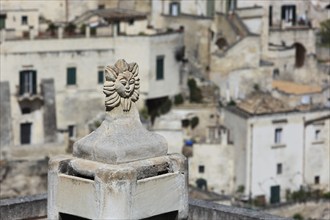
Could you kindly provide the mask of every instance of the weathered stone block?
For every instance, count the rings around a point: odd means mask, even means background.
[[[107,164],[71,157],[58,157],[50,161],[49,171],[48,214],[48,219],[58,219],[61,213],[77,216],[90,219],[140,219],[170,213],[177,212],[176,218],[180,219],[184,219],[188,217],[187,162],[184,156],[175,154],[127,163],[116,165]]]

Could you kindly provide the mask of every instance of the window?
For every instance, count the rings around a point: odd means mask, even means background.
[[[25,108],[22,108],[22,114],[27,114],[31,113],[31,109],[27,107],[23,107]]]
[[[28,17],[26,16],[22,16],[21,19],[21,25],[28,25]]]
[[[5,28],[6,15],[0,15],[0,30]]]
[[[156,61],[156,78],[157,80],[161,80],[164,79],[164,56],[157,56]]]
[[[74,67],[70,67],[68,68],[67,69],[67,85],[75,85],[76,83],[76,68]]]
[[[178,16],[180,13],[180,4],[177,2],[174,2],[170,3],[170,15],[174,16]]]
[[[104,71],[103,70],[99,70],[98,73],[98,84],[103,84],[104,82]]]
[[[319,184],[320,182],[320,176],[315,176],[314,179],[314,184]]]
[[[30,144],[31,142],[31,125],[33,124],[29,123],[24,123],[20,125],[20,140],[21,144]]]
[[[282,142],[282,128],[279,128],[275,129],[275,143],[278,144]]]
[[[204,165],[199,165],[198,169],[199,171],[199,173],[204,173],[205,172],[205,168]]]
[[[235,10],[237,7],[237,0],[228,0],[227,3],[227,12]]]
[[[318,129],[316,130],[315,131],[315,140],[320,140],[320,137],[321,131],[322,130]]]
[[[76,136],[76,132],[75,127],[74,125],[69,125],[68,128],[68,134],[69,138],[74,137]]]
[[[282,174],[282,163],[278,163],[277,166],[277,172],[275,173],[279,174]]]
[[[19,86],[19,91],[20,95],[29,94],[36,94],[37,90],[36,82],[37,80],[37,75],[36,71],[32,70],[25,70],[20,72],[19,81],[20,79]]]
[[[283,5],[282,7],[281,16],[282,20],[286,21],[287,22],[292,22],[290,23],[294,24],[296,20],[296,6],[294,5]]]

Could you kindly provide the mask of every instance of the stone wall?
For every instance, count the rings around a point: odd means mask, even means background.
[[[12,134],[11,115],[10,94],[9,82],[7,81],[3,81],[5,82],[0,82],[0,93],[1,101],[0,110],[1,114],[0,121],[0,146],[3,147],[8,146],[12,144]]]
[[[215,203],[199,200],[189,200],[189,215],[188,219],[193,220],[207,219],[212,220],[222,219],[231,220],[241,219],[242,220],[284,220],[289,218],[284,218],[264,213],[260,211],[253,210],[221,205]],[[13,199],[1,200],[0,203],[0,209],[1,215],[3,219],[33,219],[46,218],[47,212],[47,194],[42,194],[40,195],[31,196],[25,197],[21,197]]]

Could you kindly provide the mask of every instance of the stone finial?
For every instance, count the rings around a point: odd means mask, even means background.
[[[106,96],[105,104],[107,111],[111,111],[111,110],[121,104],[123,111],[130,111],[132,102],[136,102],[139,98],[139,94],[140,80],[138,77],[138,66],[136,63],[132,63],[128,64],[125,60],[121,59],[116,62],[114,66],[107,66],[105,69],[105,78],[106,80],[104,84],[103,91]]]
[[[128,64],[126,61],[121,59],[116,62],[114,66],[107,66],[105,69],[105,80],[103,91],[106,96],[105,103],[107,114],[105,119],[98,129],[74,143],[73,150],[73,155],[82,158],[112,164],[117,164],[161,156],[167,155],[167,141],[161,136],[145,129],[140,120],[139,113],[135,103],[139,97],[139,90],[140,82],[138,76],[138,65],[135,63]]]

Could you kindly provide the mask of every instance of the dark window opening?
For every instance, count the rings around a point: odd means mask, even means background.
[[[295,68],[296,66],[298,68],[303,67],[305,61],[306,51],[305,47],[301,44],[300,43],[296,43],[294,44],[295,50]]]
[[[105,7],[105,5],[103,4],[99,4],[98,7],[98,9],[104,9]]]
[[[36,82],[37,80],[37,75],[36,71],[30,70],[25,70],[20,72],[19,81],[20,79],[19,89],[20,95],[27,94],[36,94],[37,90]]]
[[[3,29],[5,29],[6,25],[5,26],[6,22],[6,15],[0,15],[0,30]]]
[[[319,184],[320,182],[320,176],[315,176],[314,179],[314,184]]]
[[[277,68],[273,70],[273,79],[275,79],[279,77],[280,73],[279,69]]]
[[[21,19],[21,24],[23,25],[27,25],[28,23],[28,17],[26,16],[22,16]]]
[[[134,25],[134,19],[130,19],[132,20],[129,20],[128,24],[130,25]]]
[[[69,125],[68,128],[68,136],[71,137],[75,137],[76,133],[75,135],[76,132],[75,131],[75,126],[73,125]]]
[[[174,2],[170,3],[170,15],[174,16],[178,16],[180,13],[180,4],[177,2]]]
[[[282,7],[281,14],[281,18],[282,20],[292,24],[294,25],[296,22],[296,6],[294,5],[283,5]]]
[[[70,67],[68,68],[67,69],[67,85],[75,85],[76,83],[76,68],[74,67]]]
[[[25,108],[22,108],[22,114],[27,114],[31,113],[31,109],[27,107],[23,107]]]
[[[21,144],[30,144],[31,142],[31,127],[32,123],[24,123],[20,125],[20,140]]]
[[[276,144],[278,144],[282,142],[282,128],[279,128],[275,129],[275,140],[274,140]]]
[[[98,82],[99,84],[103,84],[104,82],[104,74],[103,70],[99,70],[98,73]]]
[[[282,174],[282,163],[278,163],[277,166],[277,174]]]
[[[199,171],[199,173],[204,173],[205,171],[205,166],[203,165],[199,165],[198,169]]]
[[[269,6],[269,26],[270,28],[273,24],[273,6]]]
[[[157,56],[156,61],[156,80],[160,80],[164,79],[164,56]]]
[[[196,184],[198,188],[203,190],[207,190],[207,181],[205,179],[201,178],[200,178],[196,180]]]
[[[235,10],[237,7],[237,0],[228,0],[227,3],[227,12]]]
[[[325,7],[325,8],[329,10],[330,10],[330,4]]]

